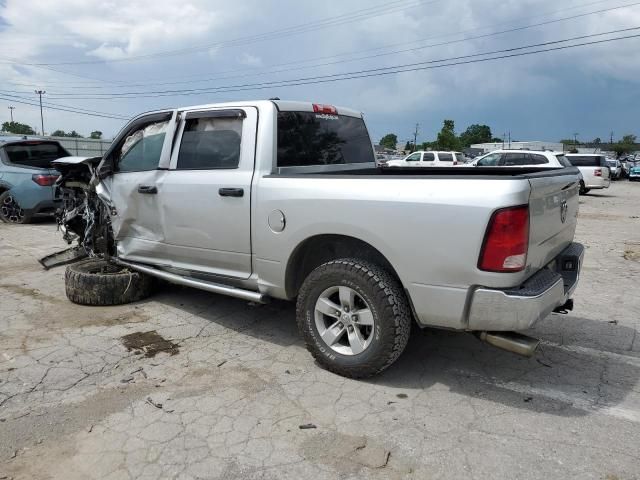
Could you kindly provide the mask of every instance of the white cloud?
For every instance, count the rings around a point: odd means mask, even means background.
[[[244,53],[243,53],[239,59],[239,63],[246,66],[254,67],[258,67],[263,65],[261,58],[255,55],[246,52]]]
[[[354,0],[343,4],[300,2],[293,0],[247,0],[233,3],[208,0],[155,0],[7,0],[0,7],[0,15],[6,24],[0,33],[5,57],[15,58],[22,62],[108,61],[89,65],[61,65],[48,69],[0,64],[0,81],[24,84],[4,88],[31,93],[33,84],[46,89],[57,103],[128,115],[167,105],[274,96],[303,98],[353,106],[378,119],[416,117],[427,112],[487,112],[487,116],[497,107],[513,106],[510,115],[518,116],[517,105],[523,102],[547,102],[562,90],[572,90],[569,83],[589,84],[606,97],[607,82],[622,81],[637,83],[640,79],[640,64],[634,61],[638,39],[528,57],[323,84],[193,96],[116,99],[65,99],[64,94],[177,89],[239,84],[334,74],[462,56],[640,25],[640,6],[510,33],[382,56],[377,54],[450,41],[609,7],[607,1],[581,8],[569,9],[588,1],[516,0],[442,0],[383,15],[321,29],[305,27],[300,34],[284,36],[262,34],[374,7],[386,8],[383,1]],[[278,67],[287,71],[271,75],[266,70],[277,64],[289,64],[304,58],[315,68],[296,69],[296,64]],[[76,125],[58,127],[78,130],[86,124],[105,131],[100,122],[119,122],[86,117]],[[171,50],[184,50],[180,55],[151,57],[143,60],[120,61]],[[66,122],[74,116],[48,111],[48,115]],[[379,55],[365,60],[345,62],[355,52],[360,56]],[[81,78],[97,78],[116,82],[103,84]],[[183,79],[190,83],[165,85]]]

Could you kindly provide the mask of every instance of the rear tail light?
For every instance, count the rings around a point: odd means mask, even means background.
[[[480,270],[495,272],[513,272],[522,271],[525,267],[528,248],[529,232],[529,212],[528,205],[501,209],[495,212],[492,216],[488,226],[478,264]]]
[[[33,174],[35,175],[32,175],[32,180],[39,185],[44,187],[45,186],[50,186],[54,184],[58,178],[60,176],[56,175],[55,175]]]
[[[337,115],[337,110],[335,106],[320,104],[313,104],[313,111],[316,113],[320,113]]]
[[[594,176],[598,176],[598,177],[602,176],[602,169],[598,168],[594,170]]]

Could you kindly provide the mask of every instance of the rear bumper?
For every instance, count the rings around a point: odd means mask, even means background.
[[[610,178],[600,178],[594,177],[596,178],[592,178],[587,181],[585,179],[585,187],[589,189],[600,189],[609,188],[610,184]]]
[[[473,293],[469,310],[469,330],[502,331],[522,330],[532,327],[537,321],[546,317],[555,309],[565,304],[576,289],[584,254],[584,247],[578,243],[572,243],[569,247],[559,254],[549,265],[532,276],[521,286],[509,289],[500,289],[477,288]]]

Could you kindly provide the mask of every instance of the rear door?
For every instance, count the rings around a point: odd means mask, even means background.
[[[570,170],[564,168],[549,170],[549,173],[533,174],[529,175],[531,190],[529,203],[530,207],[530,237],[527,266],[536,270],[543,267],[548,263],[572,242],[576,228],[578,211],[579,177],[577,170]]]
[[[228,277],[245,279],[251,275],[251,186],[254,169],[258,113],[255,107],[184,112],[169,168],[159,193],[163,223],[166,265]]]

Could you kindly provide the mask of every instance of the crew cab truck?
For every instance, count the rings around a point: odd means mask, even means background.
[[[144,114],[127,124],[103,158],[89,159],[72,157],[54,162],[63,175],[58,181],[65,205],[58,218],[66,240],[79,242],[78,250],[93,257],[67,266],[66,287],[69,300],[84,304],[112,304],[141,299],[151,292],[151,277],[256,302],[266,302],[270,298],[296,300],[297,322],[308,349],[322,366],[343,376],[364,377],[379,373],[395,361],[407,345],[412,319],[419,325],[473,332],[485,341],[518,353],[532,354],[537,340],[516,334],[557,309],[570,309],[583,258],[583,246],[573,242],[578,210],[579,175],[576,168],[448,168],[430,169],[376,168],[374,150],[361,113],[347,108],[291,101],[257,101],[196,106]]]

